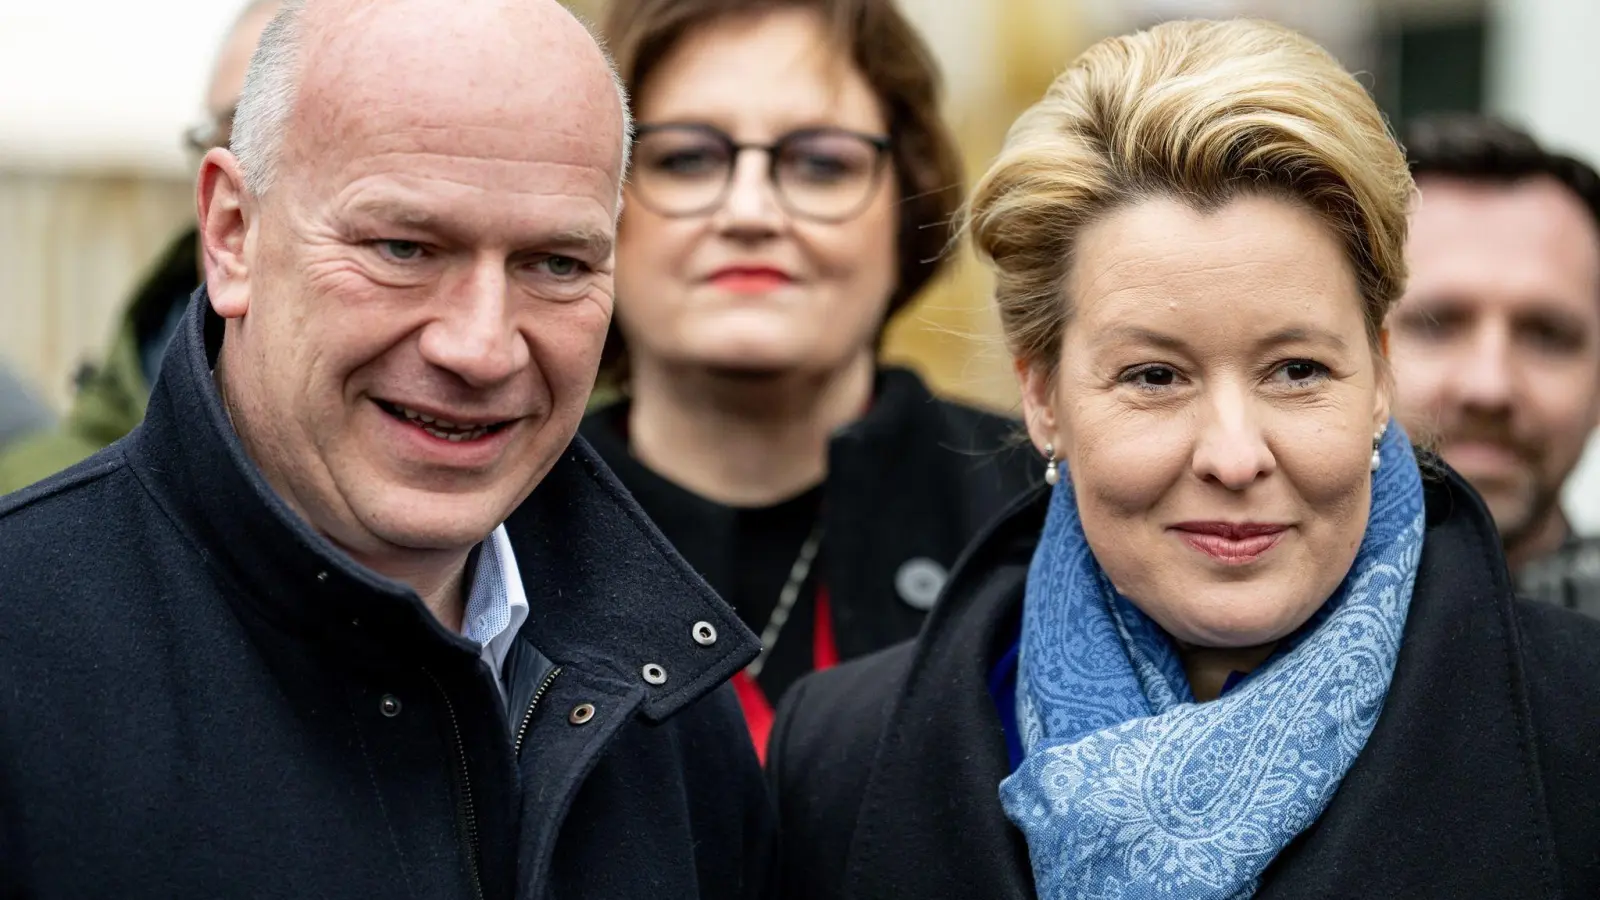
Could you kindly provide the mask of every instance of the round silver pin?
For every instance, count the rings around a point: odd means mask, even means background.
[[[903,602],[917,610],[928,611],[934,607],[948,578],[948,572],[937,562],[924,556],[906,560],[897,571],[895,582],[897,592]]]

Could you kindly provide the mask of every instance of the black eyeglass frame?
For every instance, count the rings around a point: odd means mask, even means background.
[[[646,191],[635,189],[633,193],[641,204],[657,214],[669,218],[690,218],[708,215],[726,204],[740,157],[746,151],[760,151],[767,156],[767,177],[775,196],[786,212],[797,218],[828,224],[840,224],[861,215],[880,189],[893,145],[891,137],[835,127],[815,127],[789,131],[770,144],[740,143],[716,126],[697,123],[652,123],[635,125],[634,132],[636,145],[650,134],[693,132],[718,140],[729,156],[723,184],[713,200],[703,206],[690,211],[664,209],[651,202]],[[870,188],[856,205],[846,213],[834,216],[820,216],[797,209],[784,192],[777,171],[783,148],[798,140],[819,136],[843,136],[862,141],[872,147],[874,154]]]

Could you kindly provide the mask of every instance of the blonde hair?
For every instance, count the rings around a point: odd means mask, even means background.
[[[1079,230],[1115,208],[1157,196],[1179,199],[1204,212],[1245,193],[1268,193],[1304,203],[1340,237],[1361,291],[1368,331],[1375,347],[1384,316],[1405,286],[1406,212],[1413,189],[1405,157],[1367,91],[1317,44],[1285,27],[1262,21],[1236,20],[1223,22],[1179,21],[1099,42],[1083,53],[1013,125],[1002,151],[975,189],[964,219],[975,247],[996,273],[995,299],[1010,352],[1021,361],[1052,370],[1059,364],[1060,335],[1072,312],[1065,288]]]

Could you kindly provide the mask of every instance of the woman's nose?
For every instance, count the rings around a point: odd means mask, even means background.
[[[1263,431],[1249,407],[1248,401],[1236,398],[1224,398],[1216,402],[1197,436],[1192,463],[1195,474],[1203,480],[1215,483],[1233,491],[1241,491],[1275,471],[1276,463]]]
[[[784,220],[784,212],[769,174],[766,154],[748,151],[740,154],[735,163],[725,200],[715,215],[717,228],[727,234],[749,238],[767,237],[781,230]]]

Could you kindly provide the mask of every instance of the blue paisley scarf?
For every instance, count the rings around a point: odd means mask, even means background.
[[[1214,702],[1195,704],[1182,664],[1166,634],[1112,587],[1087,545],[1068,478],[1056,487],[1026,585],[1016,710],[1025,759],[999,789],[1005,812],[1026,836],[1038,894],[1043,900],[1250,897],[1276,854],[1321,814],[1374,728],[1391,681],[1420,556],[1424,521],[1422,485],[1409,440],[1393,422],[1382,441],[1368,526],[1349,574],[1319,611],[1246,681]]]

